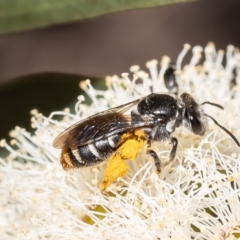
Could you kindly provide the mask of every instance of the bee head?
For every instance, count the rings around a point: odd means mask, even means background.
[[[184,93],[180,95],[179,107],[182,112],[182,117],[183,125],[193,132],[195,134],[199,135],[203,135],[205,132],[206,127],[205,124],[205,117],[202,109],[200,105],[195,101],[191,95],[187,93]]]

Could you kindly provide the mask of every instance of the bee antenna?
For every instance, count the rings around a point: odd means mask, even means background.
[[[207,101],[204,102],[200,105],[208,104],[219,108],[223,110],[225,109],[221,106],[221,105]]]
[[[240,144],[236,137],[227,129],[218,123],[214,118],[209,115],[204,113],[205,116],[209,118],[218,126],[223,130],[234,140],[236,144],[240,147]]]

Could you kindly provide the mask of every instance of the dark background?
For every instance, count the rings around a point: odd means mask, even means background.
[[[0,35],[0,110],[1,114],[0,123],[0,139],[7,136],[7,132],[17,124],[26,128],[30,126],[30,117],[29,112],[31,108],[37,108],[46,115],[55,110],[59,110],[67,106],[71,102],[76,101],[76,97],[80,92],[78,85],[79,80],[86,78],[75,74],[88,76],[102,77],[127,71],[131,65],[137,64],[144,68],[146,61],[154,58],[160,59],[162,55],[168,54],[174,62],[184,43],[204,46],[210,41],[214,41],[217,48],[225,49],[229,43],[240,47],[240,0],[201,0],[191,2],[165,6],[156,8],[115,13],[84,21],[18,33]],[[46,72],[57,72],[74,74],[70,76],[66,75],[62,77],[55,74],[41,75],[19,78],[26,75]]]

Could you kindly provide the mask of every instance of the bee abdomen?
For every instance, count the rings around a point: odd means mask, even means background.
[[[84,146],[82,146],[75,148],[70,148],[64,149],[62,150],[61,159],[61,163],[64,169],[78,168],[91,166],[99,163],[107,159],[114,152],[115,152],[119,144],[121,135],[115,135],[101,140],[100,140]]]

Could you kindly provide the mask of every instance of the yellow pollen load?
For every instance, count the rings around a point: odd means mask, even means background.
[[[121,142],[123,142],[123,144],[119,147],[117,151],[114,155],[110,157],[105,173],[103,180],[100,185],[100,189],[102,190],[106,188],[107,187],[119,177],[120,177],[124,176],[127,172],[128,171],[128,167],[124,160],[135,160],[138,154],[144,143],[145,139],[145,135],[143,131],[139,130],[135,130],[134,132],[128,132],[122,135]]]

